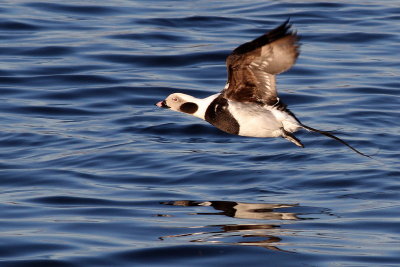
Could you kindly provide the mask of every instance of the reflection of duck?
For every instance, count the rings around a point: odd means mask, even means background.
[[[167,238],[183,238],[187,237],[194,238],[189,240],[189,242],[204,242],[228,244],[245,245],[259,246],[273,250],[282,250],[275,245],[281,242],[281,238],[275,235],[293,235],[292,231],[288,229],[281,229],[279,224],[256,224],[250,223],[248,224],[234,224],[198,226],[188,227],[191,229],[198,229],[197,232],[183,234],[171,235],[160,237],[161,241]],[[190,213],[197,215],[223,215],[235,218],[243,219],[274,220],[300,220],[296,213],[277,211],[278,209],[297,207],[297,204],[274,204],[252,203],[246,203],[223,201],[208,201],[204,202],[190,201],[180,201],[162,202],[161,204],[177,206],[197,206],[212,207],[223,212],[215,213]],[[200,229],[207,229],[217,227],[217,230],[211,231],[201,231]]]
[[[295,220],[299,219],[295,213],[285,212],[280,212],[274,211],[277,209],[294,207],[298,205],[294,204],[275,204],[253,203],[245,203],[225,201],[208,201],[204,202],[188,201],[175,201],[171,202],[165,202],[161,204],[180,206],[210,206],[217,210],[224,211],[221,213],[195,213],[201,215],[224,215],[237,218],[244,219],[253,219],[276,220]]]

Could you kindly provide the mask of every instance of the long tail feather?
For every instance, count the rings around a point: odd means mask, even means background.
[[[361,155],[369,158],[373,158],[372,157],[361,152],[353,147],[349,144],[343,140],[328,132],[320,130],[307,126],[303,124],[301,124],[302,127],[310,131],[319,133],[326,136],[336,140],[348,147],[352,150]]]

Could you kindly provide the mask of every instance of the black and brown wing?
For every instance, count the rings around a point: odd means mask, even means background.
[[[228,57],[226,62],[228,73],[228,87],[222,91],[223,96],[228,99],[241,102],[254,102],[260,104],[265,104],[272,105],[277,102],[277,97],[275,75],[284,72],[293,66],[299,54],[299,47],[297,34],[291,30],[291,26],[287,20],[285,23],[250,42],[245,43],[236,48]]]

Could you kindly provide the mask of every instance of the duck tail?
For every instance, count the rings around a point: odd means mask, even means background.
[[[363,153],[356,149],[345,141],[334,135],[326,131],[319,130],[305,125],[303,124],[300,126],[309,131],[315,132],[326,136],[330,138],[334,139],[338,141],[360,155],[370,158],[372,158],[372,157]]]

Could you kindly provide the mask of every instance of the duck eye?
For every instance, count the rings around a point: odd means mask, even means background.
[[[174,101],[175,102],[179,101],[178,100],[178,98],[175,97],[171,99]]]

